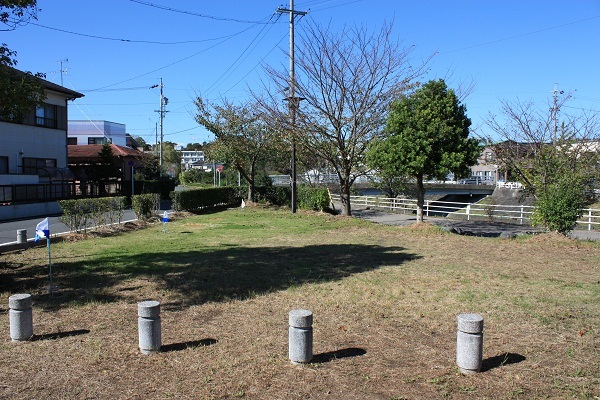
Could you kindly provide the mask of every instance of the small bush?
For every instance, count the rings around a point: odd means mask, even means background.
[[[536,207],[532,216],[532,222],[534,226],[542,226],[549,230],[565,234],[569,233],[575,226],[576,222],[580,215],[581,211],[585,204],[585,199],[581,186],[576,185],[571,182],[559,182],[539,196],[536,202]]]
[[[255,187],[255,201],[263,203],[267,203],[278,206],[291,206],[291,187],[278,187],[270,185],[271,186],[259,186]]]
[[[298,207],[304,209],[319,211],[324,211],[330,208],[331,199],[327,188],[321,187],[312,187],[303,185],[298,188]]]
[[[161,196],[157,193],[150,193],[137,195],[132,196],[132,208],[135,213],[137,218],[141,220],[147,220],[151,218],[158,213],[158,211],[160,208],[160,202]]]
[[[71,231],[82,232],[92,225],[96,227],[111,223],[120,222],[124,213],[125,198],[120,196],[118,197],[89,198],[70,200],[62,200],[58,202],[63,214],[60,218],[60,221],[67,225]]]

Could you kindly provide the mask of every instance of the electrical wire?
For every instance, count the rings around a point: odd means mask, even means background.
[[[282,37],[265,56],[261,58],[259,62],[234,84],[228,89],[223,93],[227,93],[230,91],[249,75],[252,72],[263,62],[265,58],[271,54],[288,35],[287,33],[282,36]]]
[[[189,15],[204,18],[221,21],[233,22],[251,24],[273,24],[277,22],[266,22],[258,21],[244,20],[233,18],[212,16],[173,8],[159,5],[143,1],[137,0],[129,0],[132,2],[159,9],[167,11]]]
[[[595,19],[600,18],[600,15],[599,15],[588,18],[559,25],[538,30],[508,37],[503,38],[492,41],[487,42],[473,45],[461,48],[443,52],[439,54],[447,54],[464,50],[470,49],[500,42],[513,39],[531,35],[547,31],[564,27],[580,23],[589,21]]]
[[[224,43],[234,37],[244,32],[253,28],[255,26],[251,26],[238,32],[237,33],[226,38],[217,43],[191,55],[178,60],[153,70],[136,76],[131,78],[127,79],[108,85],[98,88],[87,91],[89,92],[94,92],[99,91],[127,82],[143,77],[167,68],[192,58],[207,51],[216,47]]]
[[[103,90],[97,89],[87,89],[79,90],[79,92],[103,92],[124,91],[130,91],[137,90],[148,89],[148,86],[141,86],[139,87],[122,88],[106,89],[101,89]]]
[[[63,29],[59,28],[51,27],[36,23],[30,22],[29,24],[46,29],[52,30],[73,35],[85,37],[102,40],[122,42],[123,43],[140,43],[145,44],[168,45],[190,44],[193,43],[203,43],[228,38],[237,35],[237,33],[234,34],[216,38],[205,39],[199,40],[190,40],[170,42],[166,42],[143,40],[138,40],[121,38],[107,37],[76,32]]]
[[[259,41],[256,40],[263,34],[264,29],[265,31],[266,24],[252,40],[248,45],[236,59],[206,91],[206,94],[210,93],[212,88],[216,86],[225,78],[230,71],[235,71],[242,62],[238,63],[239,59],[245,60],[253,49],[260,43],[269,32],[273,26],[272,24]],[[274,13],[270,19],[272,20],[275,15]],[[246,54],[243,59],[244,54]]]
[[[357,0],[347,1],[344,3],[330,6],[326,7],[318,8],[321,4],[322,5],[334,2],[340,0],[328,0],[330,1],[325,1],[321,3],[316,5],[317,8],[313,9],[311,8],[310,12],[318,12],[334,8],[340,7],[359,2],[363,1],[365,0]]]

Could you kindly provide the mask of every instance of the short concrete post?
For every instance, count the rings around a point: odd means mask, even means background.
[[[309,363],[313,356],[313,331],[312,327],[313,319],[313,315],[312,311],[301,309],[289,311],[289,359],[294,364]]]
[[[460,314],[458,317],[456,360],[458,367],[463,374],[469,374],[479,372],[482,366],[483,344],[483,317],[477,314]]]
[[[32,298],[30,294],[16,294],[9,297],[9,309],[10,331],[10,337],[13,342],[29,340],[33,335],[32,304]]]
[[[21,229],[17,230],[17,243],[19,244],[26,243],[27,241],[27,230],[25,229]]]
[[[160,307],[160,303],[157,301],[145,301],[138,303],[138,318],[139,340],[139,345],[140,351],[144,354],[149,354],[159,352],[161,348],[161,330]]]

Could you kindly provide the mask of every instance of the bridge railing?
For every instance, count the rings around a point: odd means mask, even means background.
[[[534,211],[535,206],[517,205],[504,205],[476,203],[450,202],[435,200],[425,200],[423,214],[428,217],[437,216],[463,220],[498,221],[531,225],[531,217]],[[350,196],[351,204],[405,214],[416,212],[418,200],[405,198],[388,198],[376,196]],[[600,229],[600,209],[583,209],[577,222],[578,226],[587,228],[587,230]],[[340,195],[332,194],[332,201],[340,201]]]

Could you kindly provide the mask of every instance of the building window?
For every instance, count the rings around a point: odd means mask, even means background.
[[[70,145],[77,145],[77,137],[68,137],[68,141],[67,144]]]
[[[111,142],[104,137],[88,137],[88,143],[89,145],[96,144],[100,144],[109,143]]]
[[[45,104],[36,108],[36,125],[39,126],[56,129],[58,124],[57,113],[57,107],[54,105]]]
[[[8,172],[8,157],[6,156],[0,156],[0,174],[7,174]]]
[[[34,158],[28,157],[23,157],[23,174],[42,174],[48,170],[57,167],[57,159]]]

